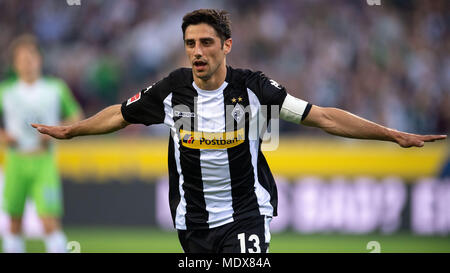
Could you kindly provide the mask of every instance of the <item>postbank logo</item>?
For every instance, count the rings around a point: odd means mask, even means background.
[[[181,144],[187,148],[196,149],[225,149],[237,146],[243,143],[245,139],[245,133],[244,128],[238,129],[240,130],[229,132],[212,133],[208,132],[197,132],[187,131],[180,129]]]

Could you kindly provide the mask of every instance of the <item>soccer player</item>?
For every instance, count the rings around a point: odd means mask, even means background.
[[[12,62],[18,79],[6,80],[0,84],[0,111],[3,123],[0,129],[0,138],[7,146],[5,157],[4,172],[5,176],[4,193],[4,209],[10,218],[10,229],[8,233],[3,239],[3,252],[25,252],[24,241],[21,236],[22,218],[25,203],[28,196],[33,199],[45,233],[45,244],[47,252],[66,252],[66,238],[61,228],[60,219],[62,212],[62,200],[61,183],[56,164],[54,147],[52,138],[38,133],[29,126],[30,122],[39,122],[58,125],[63,117],[64,122],[72,123],[81,119],[82,112],[67,86],[61,79],[41,76],[42,59],[36,38],[28,33],[15,39],[11,45]]]
[[[252,137],[251,127],[261,120],[268,122],[271,116],[271,111],[264,111],[264,106],[277,108],[281,118],[291,122],[320,128],[331,134],[346,137],[397,142],[402,147],[423,146],[425,142],[446,138],[446,135],[418,135],[401,132],[381,126],[339,109],[319,107],[289,95],[284,87],[262,73],[244,69],[235,69],[226,65],[226,56],[231,52],[232,42],[229,17],[226,11],[201,9],[186,14],[183,19],[182,27],[185,50],[192,67],[176,69],[165,78],[138,93],[123,103],[108,107],[88,119],[66,126],[49,126],[41,124],[31,124],[40,132],[59,139],[68,139],[78,136],[109,133],[123,128],[131,124],[166,124],[171,130],[168,147],[169,187],[169,202],[174,225],[177,230],[180,242],[185,252],[267,252],[270,240],[269,222],[277,212],[277,192],[275,182],[261,149],[261,138]]]

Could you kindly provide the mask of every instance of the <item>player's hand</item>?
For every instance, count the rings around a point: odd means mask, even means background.
[[[434,142],[435,140],[439,140],[446,139],[448,135],[422,135],[406,133],[397,131],[395,135],[395,140],[400,146],[404,148],[413,147],[423,147],[425,142]]]
[[[31,124],[32,127],[38,130],[41,134],[45,134],[57,139],[69,139],[73,137],[69,134],[69,126],[49,126],[41,124]]]

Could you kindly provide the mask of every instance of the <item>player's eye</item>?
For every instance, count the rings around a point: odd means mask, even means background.
[[[195,42],[192,40],[187,40],[186,39],[185,44],[187,47],[191,47],[195,46]]]
[[[207,39],[203,40],[202,39],[202,44],[206,46],[208,46],[212,44],[213,44],[213,40]]]

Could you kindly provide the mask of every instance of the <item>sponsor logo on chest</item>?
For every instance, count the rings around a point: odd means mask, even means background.
[[[181,144],[185,147],[193,149],[225,149],[234,147],[239,145],[243,143],[245,139],[245,132],[243,128],[236,131],[215,133],[211,132],[197,132],[187,131],[180,129]]]

